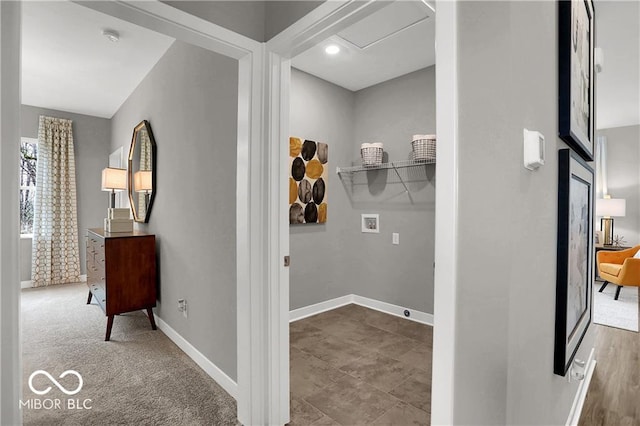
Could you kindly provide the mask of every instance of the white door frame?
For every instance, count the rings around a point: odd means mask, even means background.
[[[437,2],[436,25],[436,65],[436,102],[438,139],[443,142],[437,144],[438,166],[436,170],[436,212],[434,302],[434,337],[431,424],[453,424],[454,400],[453,376],[455,347],[457,219],[457,112],[457,0]],[[269,66],[274,71],[270,83],[271,104],[271,119],[272,136],[280,141],[280,164],[284,164],[288,157],[289,103],[290,59],[321,41],[385,6],[382,2],[369,1],[365,3],[350,0],[341,2],[329,1],[324,3],[266,43]],[[286,193],[288,172],[283,166],[280,170],[280,185]],[[282,347],[280,351],[281,356],[287,353],[288,347]]]
[[[282,263],[283,256],[288,252],[288,227],[281,229],[285,222],[279,207],[282,190],[274,183],[273,171],[277,171],[280,166],[270,153],[279,152],[269,135],[266,83],[266,75],[263,44],[157,1],[133,2],[116,1],[112,2],[86,2],[81,5],[238,60],[239,64],[237,167],[237,377],[238,420],[244,424],[282,424],[288,421],[288,349],[286,354],[287,404],[285,418],[281,412],[274,412],[271,401],[278,398],[282,392],[272,393],[273,373],[281,374],[280,337],[288,339],[288,327],[277,323],[289,318],[279,313],[288,311],[288,274]],[[19,2],[2,2],[1,62],[2,106],[0,113],[2,128],[2,146],[0,152],[2,164],[1,186],[3,195],[0,207],[2,239],[1,254],[2,276],[0,322],[2,342],[1,405],[0,424],[17,424],[21,422],[21,414],[18,409],[21,379],[20,360],[19,314],[18,227],[17,171],[20,102],[19,93],[20,17]],[[284,299],[279,296],[283,280],[287,285]],[[277,332],[286,328],[287,336],[277,336]],[[12,199],[5,196],[12,193],[17,194]]]
[[[438,136],[436,178],[437,185],[436,198],[436,209],[434,303],[434,316],[431,418],[432,424],[455,424],[455,391],[454,382],[456,339],[458,244],[458,96],[457,0],[437,1],[436,26],[436,127]]]
[[[20,334],[20,285],[18,256],[19,250],[19,211],[18,190],[19,186],[18,171],[20,128],[19,114],[20,110],[20,14],[21,4],[17,2],[0,2],[0,196],[0,424],[21,424],[21,415],[18,404],[22,380]]]

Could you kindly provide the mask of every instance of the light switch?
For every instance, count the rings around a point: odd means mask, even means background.
[[[545,164],[545,138],[540,132],[524,129],[523,133],[524,139],[524,167],[530,170],[535,170]]]
[[[397,245],[399,245],[399,233],[392,233],[392,244]]]

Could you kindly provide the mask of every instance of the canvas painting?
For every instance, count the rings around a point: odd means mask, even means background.
[[[580,133],[590,139],[589,119],[591,110],[590,105],[591,101],[590,96],[590,81],[591,77],[590,68],[590,54],[591,44],[590,21],[584,1],[580,0],[576,1],[572,1],[571,44],[571,118],[571,127],[578,130]]]
[[[567,318],[566,331],[568,340],[572,338],[577,325],[587,309],[587,293],[589,253],[589,201],[589,186],[577,177],[572,177],[571,181],[569,215],[569,261],[567,297]]]
[[[558,5],[558,51],[559,55],[558,68],[558,136],[563,140],[585,160],[592,161],[594,156],[594,112],[594,10],[592,0],[559,0]]]
[[[594,256],[593,245],[593,195],[594,173],[590,166],[575,152],[569,149],[560,149],[559,154],[558,197],[558,230],[557,247],[556,318],[554,352],[554,373],[565,376],[572,362],[592,319],[593,260]]]
[[[289,164],[290,175],[289,182],[289,224],[325,223],[327,219],[327,188],[328,166],[328,147],[326,143],[295,137],[290,137],[289,144],[290,159]]]

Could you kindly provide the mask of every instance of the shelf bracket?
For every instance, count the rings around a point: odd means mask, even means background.
[[[391,163],[393,169],[398,177],[404,188],[412,204],[414,203],[414,201],[411,195],[411,193],[404,180],[400,175],[398,170],[395,164]]]

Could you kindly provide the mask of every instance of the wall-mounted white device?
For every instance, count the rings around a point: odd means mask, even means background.
[[[524,129],[523,133],[524,137],[524,167],[530,170],[536,170],[542,165],[544,165],[545,157],[545,138],[540,132]]]

